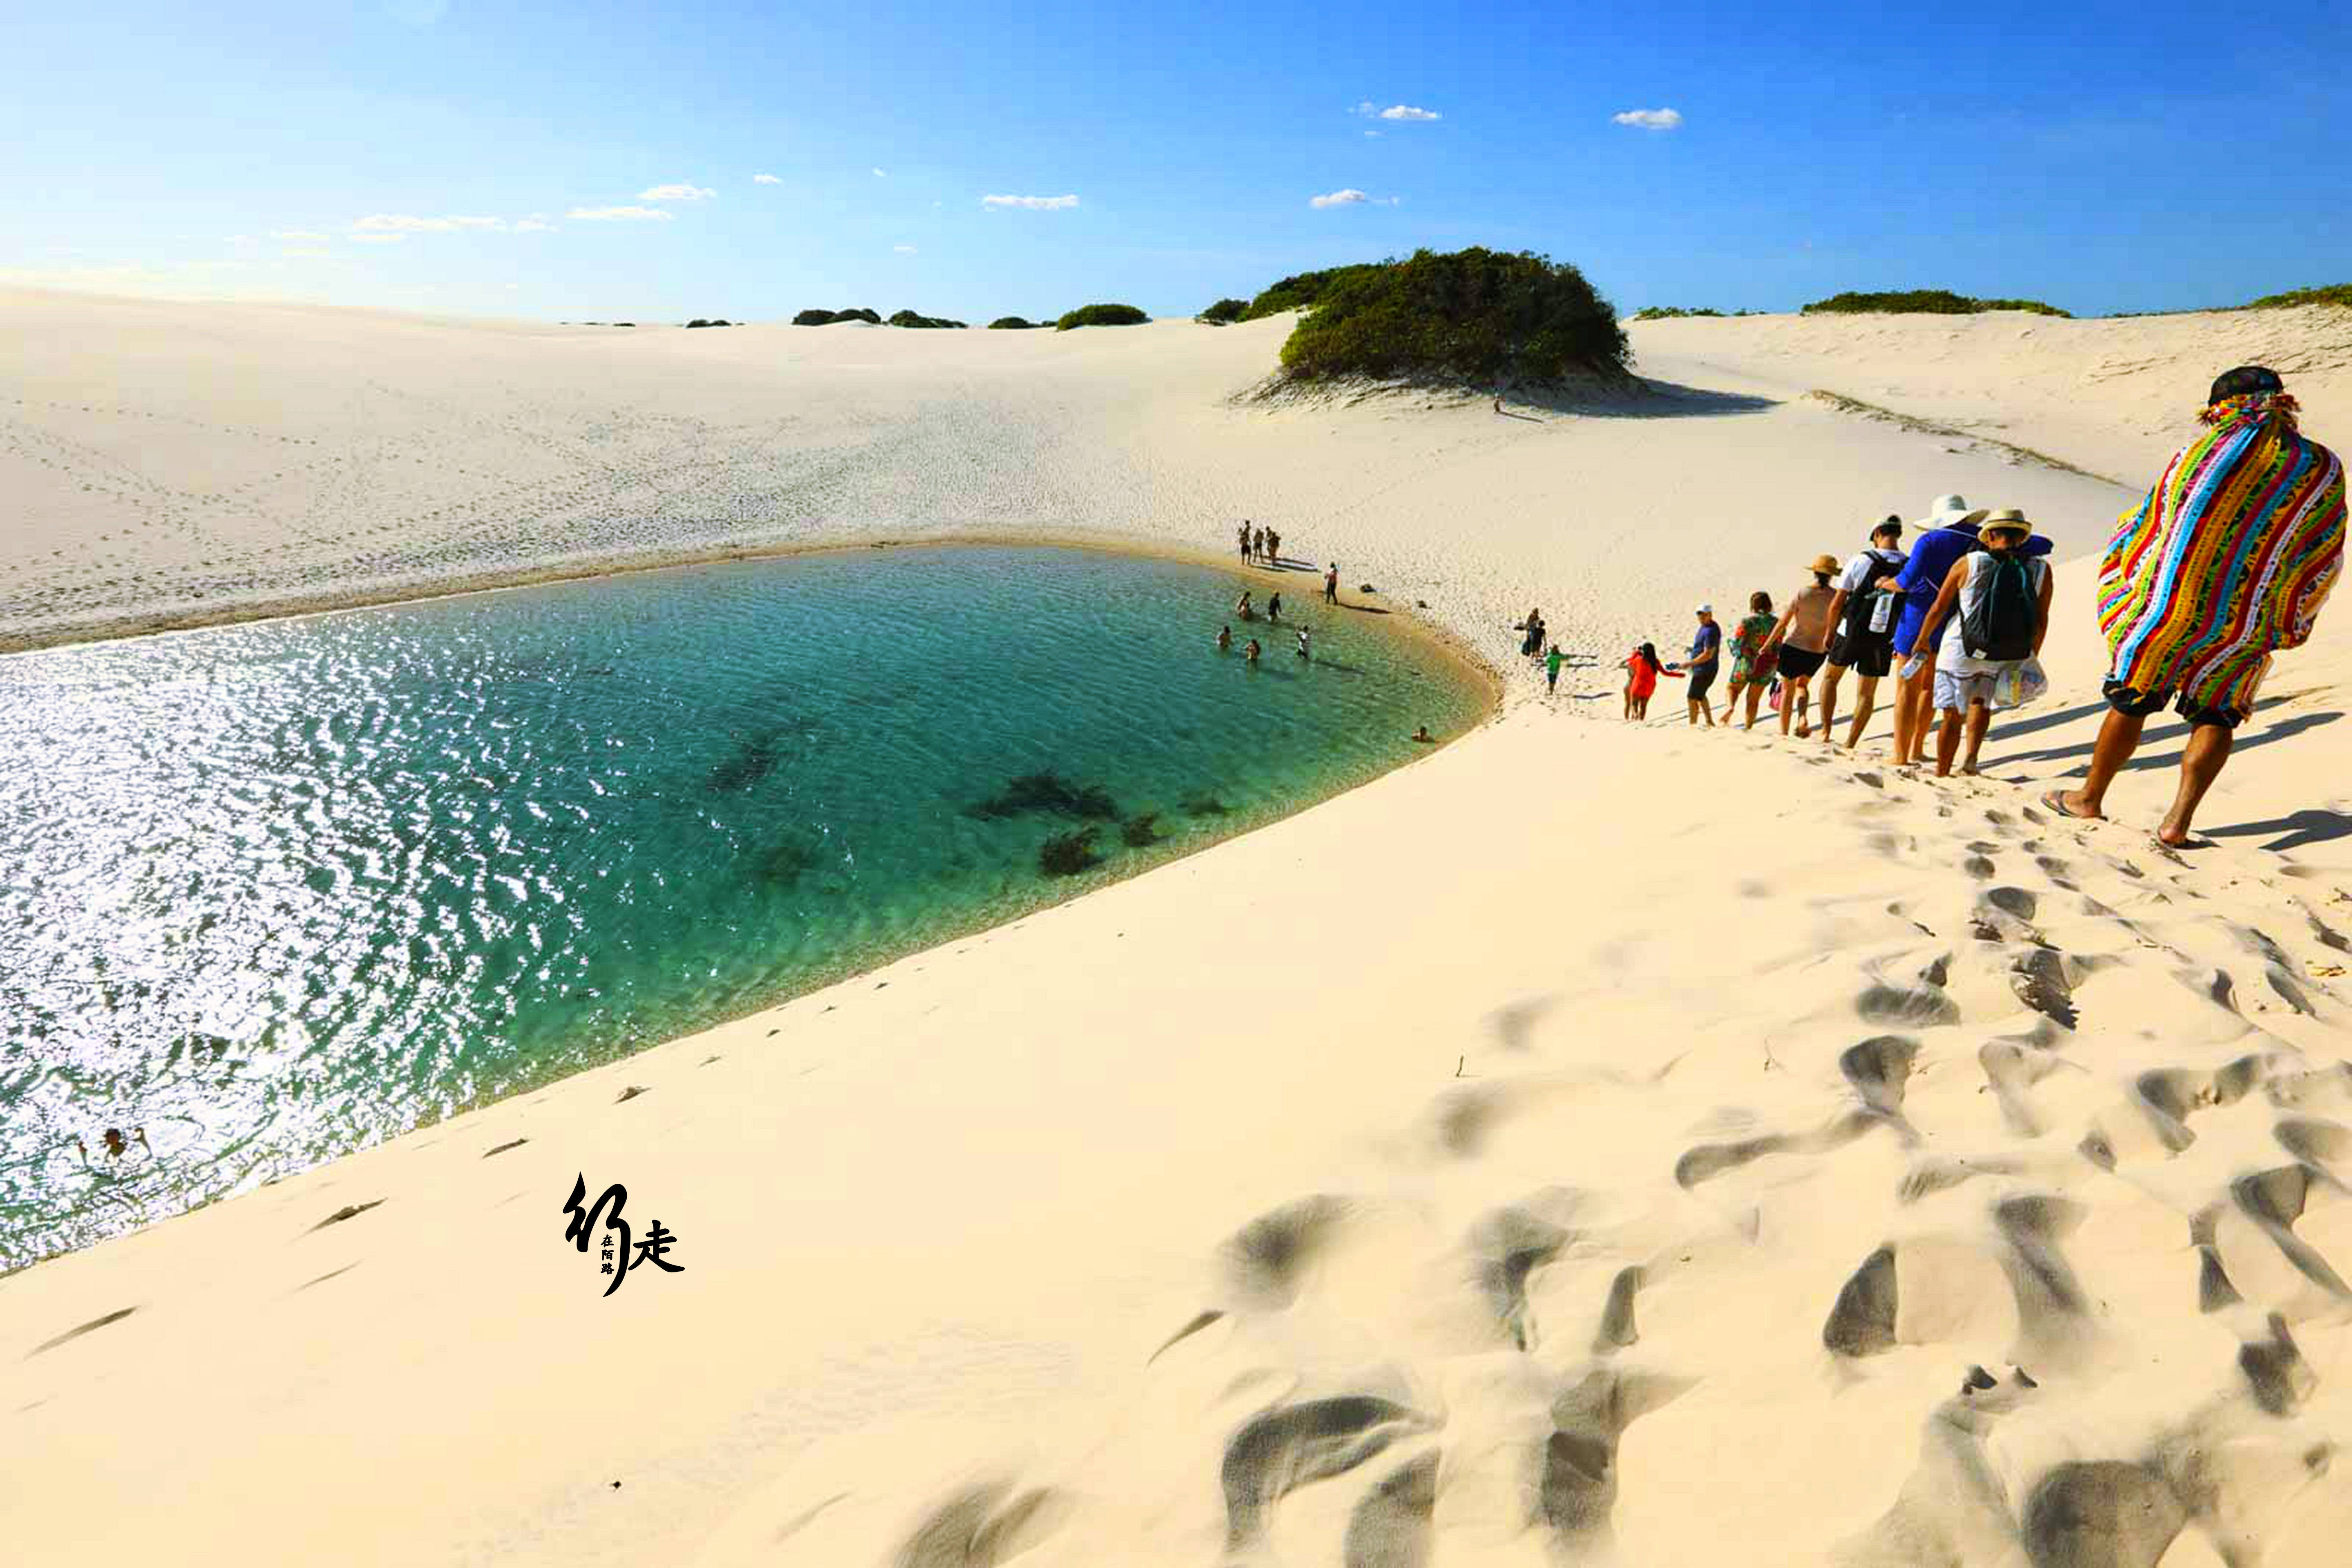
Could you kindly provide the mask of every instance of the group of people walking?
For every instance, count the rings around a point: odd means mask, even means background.
[[[2321,605],[2341,573],[2346,527],[2344,469],[2333,452],[2299,434],[2296,404],[2274,371],[2250,365],[2216,379],[2200,417],[2205,431],[2176,455],[2147,498],[2123,516],[2098,567],[2098,616],[2112,658],[2102,692],[2109,707],[2083,785],[2047,793],[2043,804],[2065,816],[2097,818],[2108,786],[2136,749],[2147,718],[2172,704],[2190,727],[2175,801],[2156,833],[2170,847],[2187,844],[2193,813],[2219,773],[2274,652],[2307,641]],[[1937,776],[1975,773],[1993,712],[2031,701],[2048,689],[2040,663],[2053,598],[2052,543],[2019,509],[1971,510],[1959,495],[1937,497],[1906,551],[1903,518],[1887,515],[1851,557],[1818,556],[1777,614],[1770,593],[1756,591],[1727,637],[1711,604],[1699,604],[1687,658],[1669,664],[1644,642],[1625,658],[1624,717],[1643,719],[1661,676],[1685,679],[1688,723],[1715,725],[1710,692],[1728,654],[1721,722],[1753,725],[1769,693],[1782,731],[1832,743],[1843,681],[1854,681],[1845,745],[1855,746],[1876,709],[1879,683],[1893,675],[1894,763],[1919,766],[1933,738]]]

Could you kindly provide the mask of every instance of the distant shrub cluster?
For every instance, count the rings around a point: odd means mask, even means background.
[[[1230,324],[1244,320],[1249,309],[1249,301],[1226,297],[1216,301],[1197,315],[1195,320],[1202,323],[1220,325]]]
[[[1049,327],[1051,323],[1029,321],[1016,315],[999,317],[988,324],[991,330],[1033,330]]]
[[[2015,310],[2070,319],[2072,313],[2039,300],[1976,299],[1940,289],[1883,292],[1845,292],[1803,305],[1801,313],[1909,313],[1965,314],[1998,310]]]
[[[933,318],[923,316],[910,310],[900,310],[887,318],[887,324],[894,327],[925,329],[962,329],[968,326],[966,322],[942,318]]]
[[[1247,306],[1241,320],[1254,320],[1286,311],[1312,309],[1330,289],[1341,282],[1376,271],[1384,264],[1359,264],[1298,274],[1280,279],[1262,291]]]
[[[1123,326],[1147,323],[1150,319],[1146,312],[1130,305],[1116,303],[1098,303],[1087,305],[1064,314],[1054,323],[1057,331],[1089,326]]]
[[[882,324],[882,318],[871,309],[854,308],[836,311],[814,309],[802,310],[793,317],[792,325],[800,326],[822,326],[842,321],[856,320],[877,325]]]
[[[2331,305],[2352,309],[2352,283],[2297,289],[2263,297],[2249,302],[2245,309],[2266,309],[2309,305]]]
[[[1423,249],[1405,260],[1336,269],[1285,344],[1280,358],[1285,374],[1297,382],[1345,377],[1510,383],[1555,381],[1577,374],[1622,374],[1630,353],[1616,313],[1575,267],[1530,253],[1502,253],[1474,247],[1444,255]]]
[[[1638,321],[1670,319],[1696,318],[1721,318],[1726,312],[1707,308],[1647,307],[1636,311],[1632,320]]]
[[[705,319],[698,318],[690,321],[686,324],[688,329],[720,327],[727,327],[734,324],[725,319]]]

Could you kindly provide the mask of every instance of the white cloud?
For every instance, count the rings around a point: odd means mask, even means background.
[[[1413,106],[1399,104],[1381,110],[1379,117],[1384,121],[1425,122],[1438,121],[1443,117],[1437,112]]]
[[[653,186],[637,193],[638,199],[644,201],[698,201],[716,196],[718,193],[713,189],[696,186],[690,184],[666,184]]]
[[[1366,130],[1362,134],[1369,139],[1377,139],[1381,136],[1381,132],[1376,130]]]
[[[674,215],[663,209],[634,205],[618,205],[591,208],[574,206],[566,216],[572,220],[635,222],[649,221],[669,221]]]
[[[330,249],[312,247],[302,247],[299,248],[288,248],[281,253],[284,257],[294,258],[323,258],[331,257],[334,253]]]
[[[513,227],[513,232],[552,232],[555,226],[535,216],[517,221]]]
[[[467,230],[499,230],[506,226],[502,219],[493,216],[452,216],[429,217],[408,215],[377,214],[361,217],[351,226],[360,232],[390,233],[455,232]]]
[[[403,233],[353,233],[347,237],[356,242],[370,244],[392,244],[403,242],[406,237]]]
[[[983,206],[994,208],[1019,208],[1030,210],[1055,210],[1075,208],[1080,205],[1077,195],[1043,196],[1000,195],[986,195],[981,199]]]
[[[278,241],[315,244],[326,244],[331,242],[332,236],[314,231],[293,230],[289,231],[270,231],[270,237]]]
[[[1684,122],[1682,114],[1671,108],[1661,108],[1656,110],[1640,109],[1620,112],[1612,116],[1612,123],[1654,132],[1671,131],[1679,128]]]
[[[909,244],[899,244],[893,247],[894,252],[901,254],[917,254],[917,247]]]
[[[875,178],[887,178],[887,172],[879,167],[873,167],[871,171]]]
[[[1327,208],[1342,205],[1362,204],[1371,200],[1364,191],[1352,188],[1344,188],[1328,194],[1314,195],[1310,199],[1310,206],[1317,208]]]
[[[770,174],[761,173],[753,175],[753,183],[766,184],[777,184],[782,183],[779,177]]]

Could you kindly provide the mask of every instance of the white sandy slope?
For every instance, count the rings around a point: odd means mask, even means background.
[[[1995,731],[1986,780],[1936,784],[1766,737],[1582,721],[1614,698],[1594,671],[1426,760],[1300,816],[1059,909],[0,1282],[0,1533],[30,1563],[134,1552],[199,1562],[1001,1563],[2336,1563],[2348,1529],[2352,1104],[2344,983],[2352,899],[2341,733],[2352,616],[2282,664],[2204,820],[2216,846],[2175,858],[2147,846],[2170,774],[2127,773],[2102,826],[2050,821],[2032,786],[2078,767],[2097,717],[2086,570],[2063,559],[2053,697]],[[2031,508],[2071,547],[2096,542],[2121,491],[1794,396],[1816,384],[1933,420],[1937,391],[1890,394],[1950,324],[1865,322],[1868,354],[1809,348],[1819,323],[1774,321],[1639,338],[1646,371],[1691,389],[1672,416],[1499,421],[1486,406],[1230,410],[1217,397],[1259,368],[1279,334],[1163,326],[1085,342],[940,334],[943,370],[869,332],[794,353],[831,401],[870,381],[871,444],[835,427],[843,496],[956,499],[950,432],[1024,414],[1068,496],[1143,476],[1128,511],[1068,521],[1159,542],[1218,541],[1240,502],[1495,649],[1495,617],[1533,600],[1593,649],[1679,628],[1689,598],[1793,584],[1793,563],[1943,489]],[[640,341],[324,316],[320,331],[477,334],[523,366],[542,352],[616,354],[674,400],[782,381],[752,330]],[[681,1275],[633,1274],[614,1297],[562,1237],[562,1202],[578,1173],[677,1231]],[[2139,402],[2075,418],[2152,472],[2246,318],[2190,318],[2136,398],[2181,410],[2169,437],[2135,435]],[[1977,400],[2053,372],[2046,340],[1944,389]],[[2341,374],[2306,377],[2315,435],[2347,429]],[[2051,439],[2019,413],[2002,437],[2095,469],[2113,458]],[[1009,496],[1034,481],[1017,466],[971,470]],[[2150,726],[2149,763],[2178,754],[2171,722]]]

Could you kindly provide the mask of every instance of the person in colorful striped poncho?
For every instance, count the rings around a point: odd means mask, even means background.
[[[2229,756],[2234,727],[2248,715],[2273,652],[2305,643],[2343,565],[2347,509],[2343,465],[2333,452],[2298,434],[2295,403],[2273,370],[2242,366],[2217,379],[2200,418],[2207,428],[2175,456],[2144,501],[2124,516],[2100,564],[2097,613],[2114,661],[2104,691],[2110,705],[2081,788],[2046,794],[2043,804],[2068,816],[2098,817],[2107,786],[2136,751],[2146,719],[2174,700],[2189,726],[2175,801],[2155,835],[2168,847],[2187,846],[2193,815]]]

